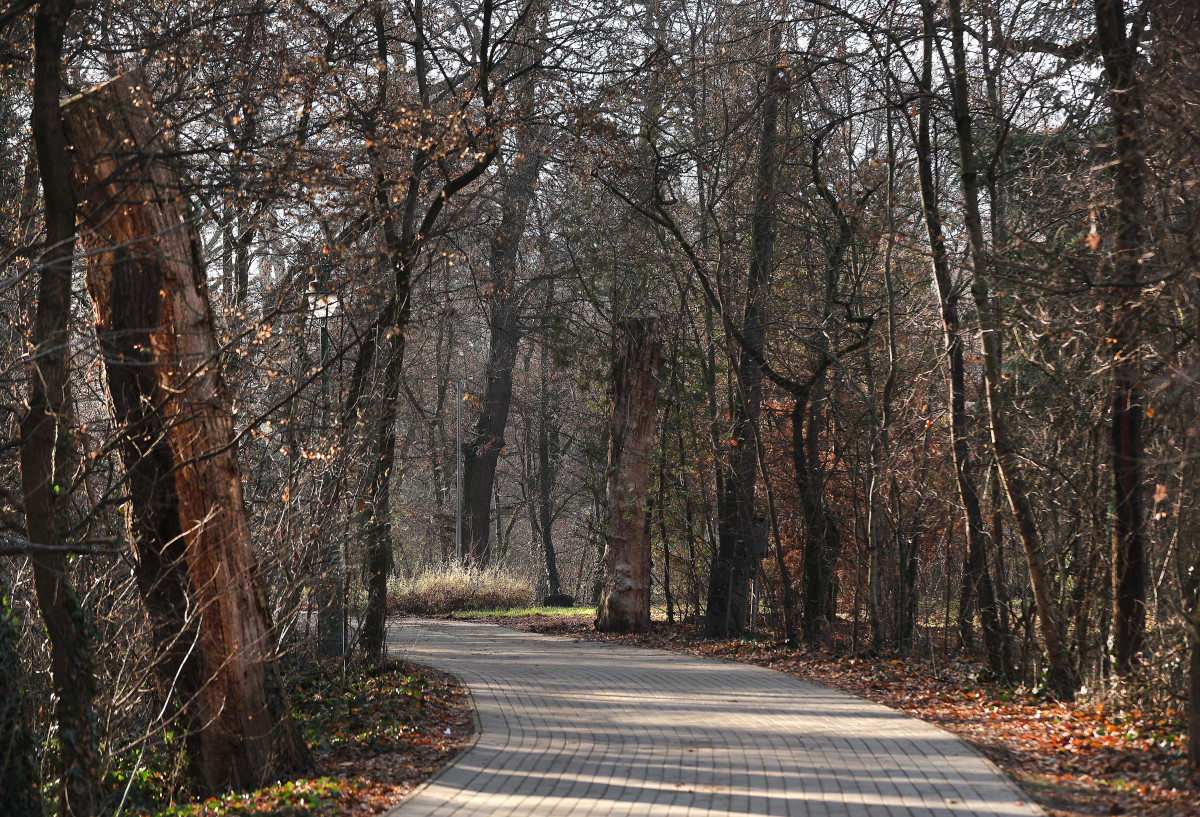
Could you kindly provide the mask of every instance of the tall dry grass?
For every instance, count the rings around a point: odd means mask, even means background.
[[[535,600],[535,589],[531,581],[497,567],[472,568],[455,565],[428,571],[412,578],[393,583],[389,589],[388,608],[392,615],[443,615],[458,611],[508,608],[530,606]]]

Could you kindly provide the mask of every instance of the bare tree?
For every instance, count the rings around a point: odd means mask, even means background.
[[[1000,359],[1000,341],[997,308],[992,301],[989,268],[979,204],[979,183],[967,80],[963,20],[960,0],[949,0],[949,16],[953,62],[952,91],[955,128],[958,138],[963,206],[972,278],[971,288],[980,327],[984,377],[991,441],[999,472],[1017,527],[1025,555],[1036,605],[1041,638],[1049,664],[1047,683],[1057,696],[1067,700],[1073,699],[1078,685],[1075,667],[1062,633],[1058,610],[1050,590],[1037,524],[1023,478],[1017,467],[1016,453],[1008,427]]]
[[[70,0],[48,0],[38,5],[34,26],[35,54],[33,114],[33,133],[45,204],[45,252],[41,258],[28,384],[29,408],[21,424],[21,485],[38,602],[52,648],[52,674],[56,703],[61,787],[58,810],[61,817],[88,817],[100,811],[100,780],[93,707],[95,693],[94,660],[89,621],[70,582],[67,557],[70,548],[64,536],[67,487],[71,484],[69,365],[69,323],[71,307],[71,273],[76,241],[76,202],[68,173],[69,163],[59,106],[64,33],[75,4]]]

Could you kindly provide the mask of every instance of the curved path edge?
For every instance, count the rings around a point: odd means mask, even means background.
[[[581,817],[619,815],[670,817],[725,815],[829,817],[947,817],[954,815],[1009,817],[1044,814],[991,762],[954,734],[881,705],[765,668],[642,648],[526,633],[479,622],[393,620],[389,645],[407,659],[455,674],[468,690],[475,708],[476,731],[472,745],[387,813],[389,817],[506,817]]]

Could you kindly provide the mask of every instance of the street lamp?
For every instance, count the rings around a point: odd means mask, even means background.
[[[328,403],[328,378],[326,368],[330,354],[330,336],[328,328],[330,317],[336,314],[340,307],[340,301],[337,291],[329,289],[326,273],[320,272],[311,282],[306,295],[312,315],[321,321],[320,339],[323,399]]]
[[[318,639],[322,654],[329,657],[344,658],[346,651],[346,622],[344,596],[344,582],[345,564],[341,537],[329,536],[326,542],[323,561],[326,568],[324,579],[324,600],[318,612]],[[328,288],[326,271],[322,271],[311,281],[306,297],[311,314],[320,321],[320,357],[323,407],[325,412],[329,412],[328,378],[327,369],[330,358],[330,348],[329,319],[339,311],[340,301],[337,292]]]
[[[461,408],[463,400],[462,389],[462,380],[460,376],[455,375],[447,378],[455,384],[456,405],[456,485],[457,499],[455,536],[456,546],[456,561],[461,565],[463,561],[462,526],[463,487],[462,485],[463,477],[462,433],[461,422]],[[460,350],[458,353],[461,359],[464,353]]]

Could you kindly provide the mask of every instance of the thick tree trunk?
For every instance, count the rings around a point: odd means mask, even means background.
[[[1121,285],[1117,290],[1111,331],[1114,380],[1111,413],[1113,500],[1112,562],[1113,603],[1113,645],[1118,675],[1128,676],[1142,665],[1146,610],[1146,569],[1143,504],[1141,497],[1144,451],[1142,427],[1144,409],[1143,378],[1139,356],[1140,330],[1140,270],[1144,254],[1145,164],[1138,131],[1143,117],[1141,85],[1136,75],[1138,43],[1127,34],[1124,0],[1095,0],[1097,40],[1109,86],[1108,100],[1115,137],[1115,161],[1112,165],[1116,198],[1117,235],[1111,262]]]
[[[992,444],[1001,480],[1011,507],[1025,554],[1037,611],[1039,631],[1048,662],[1047,685],[1057,697],[1067,700],[1073,699],[1077,683],[1073,659],[1063,638],[1057,607],[1051,593],[1042,552],[1042,545],[1023,478],[1019,472],[1007,426],[1000,359],[1000,337],[996,305],[991,302],[989,272],[979,204],[979,184],[968,90],[961,0],[948,0],[954,68],[952,87],[955,126],[958,138],[965,225],[970,253],[973,296],[980,326],[985,388]],[[925,0],[926,26],[930,28],[929,0]]]
[[[468,563],[483,566],[492,560],[490,536],[491,505],[498,459],[505,444],[504,435],[507,424],[513,389],[513,373],[520,337],[519,316],[514,303],[494,304],[490,324],[491,339],[486,373],[487,381],[481,400],[481,411],[470,437],[464,440],[463,463],[463,550]]]
[[[463,493],[464,512],[463,527],[464,550],[472,564],[487,564],[491,558],[489,538],[490,507],[498,459],[503,448],[513,389],[513,372],[521,335],[522,292],[518,288],[517,263],[519,246],[524,233],[529,209],[536,192],[536,183],[544,162],[542,151],[544,141],[540,126],[534,126],[517,144],[515,166],[509,170],[503,189],[499,226],[491,239],[489,260],[491,279],[489,314],[490,345],[480,412],[473,433],[464,450]]]
[[[135,579],[150,618],[160,692],[173,709],[182,708],[192,766],[201,761],[204,723],[202,709],[185,703],[197,699],[208,679],[204,651],[195,649],[201,618],[193,607],[193,589],[188,574],[188,547],[181,521],[173,452],[166,438],[166,421],[159,391],[153,336],[162,324],[162,272],[156,260],[147,253],[142,259],[120,248],[111,253],[112,268],[89,273],[89,283],[97,313],[97,331],[115,425],[121,430],[117,448],[124,469],[128,501],[125,506],[126,524],[136,555]]]
[[[654,319],[630,318],[624,326],[613,374],[613,401],[610,428],[609,458],[606,476],[606,542],[604,558],[604,580],[595,627],[603,632],[645,632],[650,626],[651,562],[650,538],[646,522],[647,503],[652,479],[651,457],[653,451],[661,348]]]
[[[707,604],[706,631],[712,637],[742,633],[747,623],[749,612],[749,587],[753,564],[748,549],[753,529],[758,462],[754,434],[762,397],[763,373],[757,361],[762,358],[766,324],[766,306],[773,269],[774,255],[779,103],[787,87],[779,53],[781,26],[773,25],[769,40],[767,80],[751,230],[752,249],[748,272],[746,303],[741,331],[744,341],[733,375],[735,380],[732,443],[728,464],[718,489],[718,546],[712,562]]]
[[[968,553],[965,563],[964,587],[977,602],[983,625],[984,644],[990,671],[999,678],[1007,677],[1011,663],[1008,636],[1001,624],[987,561],[984,527],[976,468],[971,453],[967,421],[964,357],[964,345],[958,310],[958,297],[951,279],[950,266],[943,233],[934,175],[930,117],[932,86],[933,38],[932,9],[925,4],[926,24],[921,82],[922,96],[919,104],[917,144],[918,172],[924,218],[941,314],[951,408],[950,433],[957,488],[964,512]]]
[[[812,389],[821,389],[828,359],[822,362],[814,384],[796,398],[792,413],[792,456],[796,485],[800,495],[805,534],[805,544],[802,561],[801,639],[810,644],[819,643],[827,637],[836,616],[836,569],[841,547],[841,531],[824,497],[823,478],[819,458],[820,411],[809,398]]]
[[[166,149],[151,118],[153,109],[137,75],[126,75],[64,103],[64,124],[74,151],[74,183],[88,194],[81,211],[89,257],[87,283],[96,311],[97,334],[102,340],[118,420],[134,422],[122,451],[131,467],[131,526],[144,572],[159,570],[162,587],[152,589],[146,599],[160,638],[171,639],[170,629],[183,625],[186,639],[189,615],[197,616],[198,650],[203,667],[191,722],[201,724],[194,766],[204,791],[254,787],[272,776],[310,765],[307,750],[292,721],[285,692],[273,671],[271,626],[250,538],[226,388],[222,378],[199,242],[174,174],[155,157]],[[185,578],[192,595],[186,612],[177,607]],[[183,540],[182,554],[175,552],[172,538]],[[144,349],[126,348],[139,339]]]
[[[93,716],[95,684],[90,625],[69,581],[70,572],[64,551],[53,549],[63,545],[60,529],[70,464],[69,325],[71,306],[71,275],[76,239],[76,203],[68,172],[68,156],[59,107],[63,33],[75,3],[70,0],[47,0],[39,5],[34,25],[35,54],[32,129],[44,196],[46,251],[41,256],[28,379],[29,410],[20,423],[21,481],[28,539],[36,546],[30,554],[37,600],[51,646],[51,679],[54,695],[54,714],[58,732],[58,768],[61,784],[57,806],[60,817],[90,817],[100,809],[100,779]]]
[[[917,543],[913,538],[902,536],[898,538],[897,547],[900,565],[899,582],[900,591],[897,602],[897,652],[907,655],[912,650],[915,639],[919,598],[919,591],[917,585],[919,562]]]
[[[822,642],[836,616],[837,588],[837,562],[840,556],[841,533],[825,495],[823,465],[820,448],[823,400],[827,373],[836,359],[831,349],[833,339],[827,331],[820,331],[812,344],[812,371],[805,383],[793,383],[788,390],[795,399],[792,414],[792,460],[805,523],[803,566],[805,592],[801,606],[801,637],[811,643]],[[855,218],[848,214],[823,175],[819,155],[819,143],[813,143],[811,162],[813,186],[829,208],[837,225],[836,233],[826,249],[821,326],[832,326],[838,305],[838,290],[847,256],[852,250],[856,227]],[[866,343],[865,334],[859,343]]]

